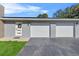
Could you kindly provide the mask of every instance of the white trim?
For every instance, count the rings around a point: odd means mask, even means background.
[[[16,22],[15,27],[15,36],[22,36],[22,22]],[[18,24],[21,24],[21,28],[18,28]]]

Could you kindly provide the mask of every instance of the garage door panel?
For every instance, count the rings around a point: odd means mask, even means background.
[[[56,26],[56,37],[73,37],[73,26]]]
[[[31,37],[49,37],[49,26],[31,26]]]

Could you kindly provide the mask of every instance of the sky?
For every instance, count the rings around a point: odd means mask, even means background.
[[[55,12],[60,9],[66,9],[64,8],[69,7],[75,4],[73,3],[2,3],[0,4],[4,6],[4,12],[5,10],[4,15],[6,17],[36,17],[38,14],[47,13],[49,17],[52,17]]]

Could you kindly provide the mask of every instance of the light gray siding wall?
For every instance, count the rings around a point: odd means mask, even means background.
[[[29,25],[29,23],[25,22],[22,24],[22,36],[26,38],[30,38],[31,35],[30,30],[30,26],[33,25],[40,26],[38,25],[42,26],[45,25],[49,25],[50,29],[49,28],[50,31],[49,36],[50,34],[51,38],[55,38],[56,36],[56,26],[70,26],[70,25],[74,26],[73,22],[56,22],[52,23],[46,22],[47,23],[41,22],[42,23],[37,22],[39,23],[34,22]],[[5,22],[4,27],[4,37],[15,37],[15,22]],[[77,38],[78,36],[79,38],[79,24],[77,25],[75,31],[76,29],[76,33],[75,33]],[[66,30],[66,29],[65,28],[65,30]]]
[[[27,23],[23,23],[22,26],[22,36],[26,38],[30,38],[30,25]]]
[[[4,36],[7,37],[15,37],[15,26],[16,26],[15,22],[5,22],[4,27]],[[30,25],[27,23],[22,23],[22,37],[27,38],[31,37],[30,36]]]
[[[76,25],[75,23],[75,37],[78,38],[79,38],[79,21]]]
[[[55,22],[56,24],[56,26],[73,26],[75,24],[72,22]]]
[[[4,37],[15,37],[15,26],[14,22],[5,22],[4,27]]]
[[[55,38],[56,36],[56,24],[50,24],[50,36],[51,38]]]
[[[32,22],[31,25],[40,26],[38,25],[42,26],[49,25],[49,22],[44,23],[46,22]]]

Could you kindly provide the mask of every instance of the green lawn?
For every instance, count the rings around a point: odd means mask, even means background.
[[[23,42],[11,41],[0,41],[0,56],[13,56],[17,55],[17,54],[25,44],[27,42]]]

